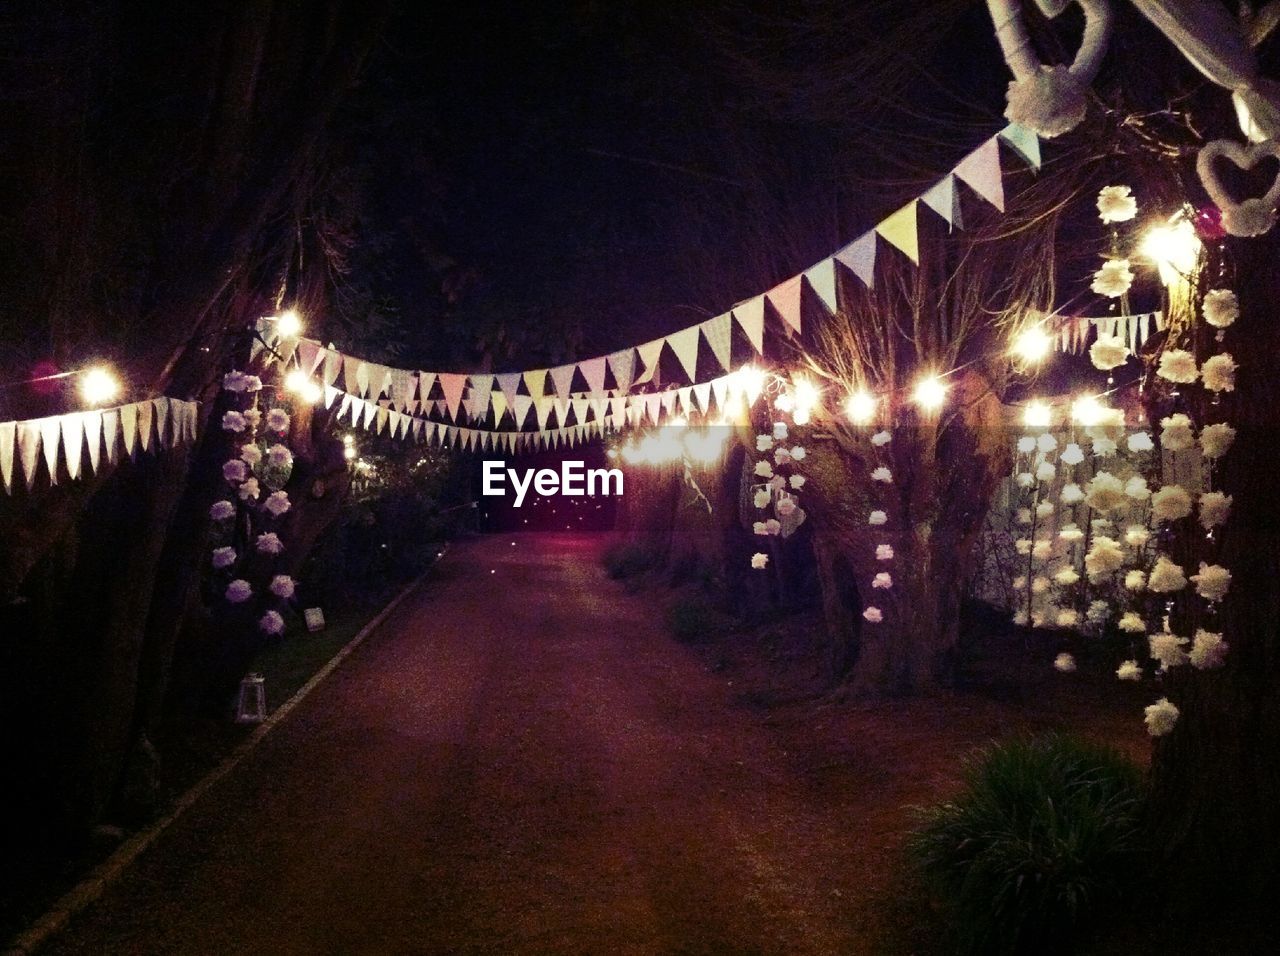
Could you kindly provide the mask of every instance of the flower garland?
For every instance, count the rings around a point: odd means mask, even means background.
[[[293,454],[285,442],[292,419],[286,408],[272,406],[264,416],[259,406],[264,384],[259,377],[234,370],[223,376],[222,387],[233,407],[224,412],[220,423],[233,456],[221,468],[228,495],[214,502],[209,511],[219,543],[212,549],[210,562],[227,603],[244,605],[258,595],[263,612],[257,622],[260,632],[275,637],[285,632],[285,617],[296,591],[296,582],[287,574],[272,574],[258,592],[248,579],[249,567],[271,566],[286,549],[277,529],[292,505],[284,488],[292,472]]]
[[[806,401],[797,402],[797,395],[785,391],[775,399],[773,405],[778,415],[770,431],[756,435],[756,451],[765,456],[757,459],[752,474],[761,481],[752,485],[753,506],[762,511],[772,510],[772,516],[753,522],[753,530],[756,535],[767,537],[787,537],[804,519],[804,512],[799,506],[799,493],[807,480],[798,467],[806,458],[806,449],[800,444],[789,445],[791,424],[802,424],[808,421],[810,407]],[[759,571],[767,568],[769,560],[767,553],[756,551],[751,558],[751,567]]]

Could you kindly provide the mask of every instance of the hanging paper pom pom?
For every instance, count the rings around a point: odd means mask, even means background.
[[[1066,133],[1083,121],[1088,110],[1084,84],[1065,66],[1060,65],[1042,66],[1039,71],[1009,83],[1005,116],[1012,122],[1025,127],[1046,138],[1052,138]]]
[[[1071,654],[1063,652],[1057,655],[1054,661],[1054,668],[1060,672],[1067,673],[1076,671],[1076,663],[1074,658]]]
[[[1177,707],[1166,698],[1162,698],[1156,703],[1145,708],[1145,721],[1149,734],[1154,737],[1166,735],[1173,730],[1180,713]]]
[[[1216,328],[1223,329],[1233,324],[1239,318],[1239,304],[1237,296],[1234,291],[1223,289],[1215,289],[1206,293],[1202,305],[1202,313],[1205,320],[1208,324]]]
[[[1106,224],[1112,224],[1132,220],[1137,214],[1137,204],[1129,186],[1109,186],[1101,189],[1098,196],[1097,205],[1101,221]]]
[[[751,557],[751,567],[754,569],[766,569],[768,562],[768,555],[758,552]]]

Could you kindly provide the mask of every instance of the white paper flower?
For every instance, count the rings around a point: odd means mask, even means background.
[[[224,374],[222,381],[222,388],[227,391],[238,393],[246,390],[247,380],[247,376],[243,373],[237,370],[233,370]]]
[[[1090,359],[1095,367],[1104,371],[1109,371],[1122,365],[1126,362],[1129,355],[1129,350],[1122,337],[1099,332],[1095,341],[1091,346],[1089,350]]]
[[[277,491],[268,496],[264,504],[264,509],[274,516],[278,517],[286,512],[290,509],[291,505],[289,498],[286,492],[282,491]]]
[[[1229,515],[1233,498],[1219,491],[1201,493],[1199,500],[1200,522],[1206,530],[1223,525],[1226,521]]]
[[[1025,435],[1020,437],[1017,443],[1017,450],[1021,453],[1030,453],[1036,451],[1036,438],[1031,435]]]
[[[891,439],[891,434],[887,430],[883,430],[872,435],[871,442],[874,446],[879,447],[889,443]]]
[[[1074,522],[1063,526],[1059,531],[1059,537],[1064,541],[1068,543],[1074,543],[1083,539],[1085,533]]]
[[[774,463],[780,467],[789,463],[791,459],[789,450],[785,448],[777,448],[774,452]]]
[[[1106,261],[1094,275],[1091,290],[1097,294],[1112,298],[1117,298],[1126,294],[1130,289],[1134,279],[1128,259],[1119,258]]]
[[[1071,609],[1060,609],[1057,613],[1055,622],[1058,627],[1065,628],[1073,628],[1078,625],[1080,616],[1078,611]]]
[[[1054,512],[1055,508],[1053,502],[1049,500],[1043,500],[1037,504],[1035,511],[1037,518],[1044,519],[1050,517]]]
[[[1202,561],[1199,565],[1199,573],[1192,575],[1190,580],[1195,583],[1197,593],[1206,600],[1212,603],[1220,601],[1225,597],[1229,589],[1232,578],[1231,572],[1224,567],[1215,564],[1211,565]]]
[[[238,483],[244,481],[248,474],[246,463],[238,458],[226,461],[222,467],[222,472],[224,479],[230,483]]]
[[[1108,535],[1109,529],[1113,526],[1113,522],[1109,519],[1103,518],[1094,518],[1090,523],[1092,533],[1095,535]]]
[[[879,544],[876,548],[876,559],[882,561],[892,560],[894,557],[894,550],[892,546],[888,544]]]
[[[248,581],[241,579],[235,579],[229,583],[225,591],[225,596],[228,601],[232,603],[242,603],[248,600],[252,595],[252,588]]]
[[[217,521],[226,520],[234,517],[236,513],[235,505],[231,502],[226,500],[220,500],[213,503],[210,508],[210,519]]]
[[[1210,391],[1215,392],[1234,391],[1235,385],[1235,372],[1238,367],[1229,353],[1221,353],[1208,358],[1204,363],[1201,370],[1204,387]]]
[[[275,432],[285,432],[289,428],[290,422],[290,416],[283,408],[273,408],[267,413],[266,420],[268,429]]]
[[[1090,481],[1086,487],[1086,501],[1091,508],[1097,511],[1105,513],[1120,507],[1127,503],[1123,485],[1120,479],[1105,471],[1099,471]]]
[[[1135,524],[1128,526],[1125,532],[1125,543],[1132,547],[1139,548],[1143,547],[1149,539],[1150,533],[1146,527]]]
[[[1066,445],[1060,457],[1063,464],[1072,465],[1080,464],[1084,459],[1084,452],[1079,444],[1073,442]]]
[[[269,610],[262,617],[258,623],[260,630],[269,635],[276,636],[282,634],[285,628],[285,623],[283,618],[277,611]]]
[[[751,567],[758,570],[766,568],[768,563],[768,555],[757,551],[751,558]]]
[[[883,615],[880,609],[873,606],[869,606],[864,610],[863,615],[864,619],[870,623],[880,623],[883,619]]]
[[[1014,591],[1021,591],[1025,589],[1027,585],[1027,577],[1024,575],[1019,575],[1013,579],[1011,583]]]
[[[794,499],[788,496],[780,498],[775,507],[777,512],[780,517],[788,517],[796,511],[797,505]]]
[[[799,462],[805,460],[807,454],[806,449],[802,446],[796,445],[791,448],[790,453],[791,456],[794,461]]]
[[[1031,587],[1032,593],[1038,595],[1046,593],[1049,589],[1050,583],[1049,579],[1041,575],[1034,577],[1031,583]]]
[[[788,479],[791,489],[798,491],[803,487],[806,481],[806,476],[798,474],[793,474]]]
[[[1157,373],[1160,377],[1177,384],[1189,384],[1196,381],[1199,375],[1194,357],[1190,352],[1180,349],[1165,350],[1161,355]]]
[[[1038,539],[1035,543],[1032,549],[1032,557],[1036,560],[1045,560],[1050,556],[1052,547],[1052,541],[1048,539]]]
[[[884,466],[879,466],[871,472],[871,480],[886,483],[892,483],[892,475],[890,469]]]
[[[1060,496],[1062,503],[1067,506],[1072,506],[1084,500],[1085,494],[1078,484],[1074,483],[1068,483],[1063,486]]]
[[[1029,555],[1032,547],[1032,540],[1023,538],[1025,539],[1018,539],[1015,543],[1015,547],[1018,554],[1023,555]]]
[[[1148,639],[1151,658],[1159,662],[1164,670],[1179,666],[1188,662],[1188,656],[1184,648],[1189,640],[1166,632],[1150,635]]]
[[[1139,475],[1134,475],[1129,478],[1125,485],[1125,493],[1128,497],[1137,501],[1143,501],[1150,497],[1151,493],[1145,478]]]
[[[273,532],[269,532],[258,535],[255,544],[256,549],[259,553],[277,555],[283,552],[284,548],[283,544],[277,534]]]
[[[243,413],[243,418],[250,429],[256,430],[261,421],[262,415],[261,411],[257,407],[247,409]]]
[[[1192,502],[1190,495],[1179,485],[1166,485],[1152,495],[1151,501],[1152,513],[1154,519],[1159,522],[1177,521],[1191,514]]]
[[[1124,613],[1118,622],[1119,629],[1129,633],[1144,633],[1146,630],[1146,625],[1141,616],[1137,612],[1130,611]]]
[[[1161,420],[1161,446],[1168,451],[1181,451],[1193,447],[1195,438],[1191,420],[1185,413],[1177,413]]]
[[[260,488],[258,480],[253,477],[249,477],[238,487],[238,496],[243,501],[256,500],[260,494]]]
[[[263,456],[260,447],[254,443],[249,443],[241,446],[240,453],[240,459],[245,463],[251,467],[257,465]]]
[[[764,521],[758,521],[753,523],[753,533],[757,535],[767,535],[767,529]]]
[[[1142,677],[1142,670],[1137,661],[1130,659],[1121,663],[1116,672],[1116,676],[1121,680],[1132,681],[1139,681]]]
[[[1129,435],[1127,441],[1127,447],[1129,451],[1134,453],[1150,451],[1155,447],[1149,432],[1141,431]]]
[[[1076,570],[1072,567],[1068,566],[1058,571],[1054,576],[1054,581],[1060,586],[1071,586],[1079,581],[1080,576]]]
[[[1202,453],[1205,458],[1216,459],[1225,455],[1230,448],[1234,440],[1236,432],[1231,425],[1224,423],[1216,423],[1205,426],[1201,431],[1200,438]]]
[[[211,557],[212,565],[215,569],[223,569],[233,565],[237,557],[236,551],[231,547],[225,546],[213,549]]]
[[[1105,436],[1093,437],[1091,446],[1094,456],[1103,458],[1113,456],[1117,450],[1117,445],[1115,441],[1109,437]]]
[[[766,532],[770,535],[778,535],[781,531],[781,523],[776,519],[770,518],[765,521]]]
[[[1050,482],[1054,480],[1056,476],[1056,467],[1048,461],[1043,461],[1037,467],[1035,473],[1036,480],[1042,482]]]
[[[1039,435],[1036,441],[1036,446],[1039,451],[1046,453],[1057,449],[1057,440],[1053,435],[1046,432]]]
[[[295,582],[289,575],[274,575],[270,583],[269,588],[272,593],[278,597],[286,599],[293,597],[295,590]]]
[[[1087,619],[1090,623],[1099,624],[1105,622],[1110,615],[1111,611],[1110,607],[1106,601],[1100,599],[1096,599],[1091,602],[1086,614]]]
[[[1145,708],[1145,721],[1149,734],[1154,737],[1166,735],[1173,730],[1179,716],[1179,709],[1165,698],[1161,698],[1156,703]]]
[[[1034,476],[1029,472],[1022,472],[1017,475],[1015,480],[1019,487],[1028,488],[1034,485]]]
[[[1180,566],[1170,561],[1168,557],[1160,555],[1150,573],[1148,580],[1148,586],[1151,591],[1162,593],[1171,593],[1184,589],[1188,581]]]
[[[268,464],[274,468],[287,468],[291,466],[293,461],[293,457],[289,448],[282,444],[278,443],[268,448],[267,453]]]
[[[1206,292],[1202,305],[1202,313],[1205,320],[1211,326],[1221,329],[1226,328],[1233,324],[1239,317],[1239,305],[1237,296],[1234,291],[1223,289],[1217,289]]]
[[[1144,590],[1146,586],[1146,575],[1141,569],[1132,569],[1125,574],[1124,585],[1126,589],[1136,591]]]
[[[782,441],[788,439],[788,425],[784,422],[774,422],[772,432],[774,440]]]
[[[868,524],[875,526],[880,526],[887,523],[887,514],[882,510],[873,510],[868,517]]]
[[[1102,188],[1098,195],[1097,204],[1100,220],[1107,225],[1131,220],[1136,216],[1137,208],[1136,199],[1132,196],[1130,186],[1109,186]]]
[[[1091,581],[1095,583],[1120,569],[1123,563],[1124,555],[1118,543],[1109,537],[1105,536],[1098,536],[1093,539],[1091,548],[1085,557],[1085,569]]]
[[[763,434],[756,435],[756,448],[758,452],[766,452],[772,450],[774,446],[774,441],[771,435]]]
[[[1076,670],[1076,663],[1074,658],[1071,654],[1063,652],[1057,655],[1054,661],[1054,668],[1060,672],[1068,673]]]
[[[222,425],[223,430],[235,433],[243,432],[247,424],[245,418],[240,412],[233,410],[229,410],[223,414]]]
[[[768,478],[773,477],[773,468],[770,462],[766,460],[760,460],[755,463],[754,474],[759,477]]]
[[[879,572],[874,577],[872,581],[872,587],[878,589],[887,589],[892,587],[892,578],[890,574],[886,572]]]
[[[753,502],[756,508],[762,509],[768,507],[772,499],[772,495],[770,491],[766,489],[760,489],[755,492],[753,498]]]
[[[1012,616],[1012,624],[1019,626],[1026,626],[1028,619],[1025,609],[1018,609]]]
[[[1228,646],[1221,633],[1209,632],[1203,629],[1198,629],[1195,635],[1189,656],[1189,660],[1193,667],[1204,670],[1209,669],[1216,669],[1224,664],[1228,650]]]

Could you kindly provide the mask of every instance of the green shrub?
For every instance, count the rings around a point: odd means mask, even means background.
[[[714,610],[706,601],[695,598],[682,598],[674,602],[668,609],[668,625],[675,638],[682,643],[692,644],[706,639],[716,627],[717,616]]]
[[[994,746],[966,764],[964,791],[955,801],[921,811],[922,825],[909,844],[911,855],[952,911],[961,950],[980,953],[1042,953],[1065,950],[1100,911],[1122,900],[1135,886],[1142,863],[1139,817],[1144,795],[1141,771],[1115,751],[1057,735],[1033,740],[1019,740]]]
[[[649,569],[655,562],[650,552],[638,545],[627,543],[623,543],[610,548],[603,557],[603,563],[609,578],[620,580],[640,574]]]

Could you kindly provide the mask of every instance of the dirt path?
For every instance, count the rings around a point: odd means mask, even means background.
[[[52,952],[187,953],[845,953],[866,951],[849,903],[867,864],[849,867],[853,832],[870,822],[849,815],[855,808],[801,766],[766,721],[733,701],[733,687],[671,639],[640,597],[627,595],[599,571],[597,538],[561,536],[490,537],[455,548],[437,574],[231,775],[181,818],[108,894],[48,948]]]

